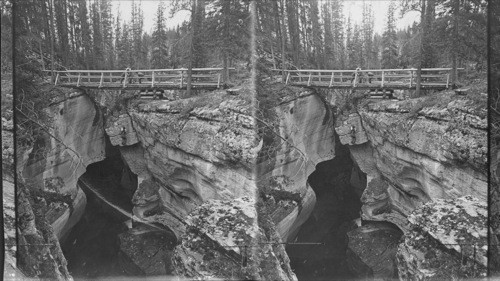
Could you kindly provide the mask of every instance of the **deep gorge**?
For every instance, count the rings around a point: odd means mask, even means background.
[[[351,184],[352,172],[355,168],[348,149],[345,145],[341,145],[337,137],[334,159],[322,162],[317,165],[315,170],[308,178],[308,182],[316,194],[317,201],[311,216],[301,227],[293,244],[287,245],[287,252],[290,258],[292,267],[299,280],[327,280],[346,279],[360,277],[349,269],[347,257],[348,237],[346,233],[357,227],[354,219],[359,219],[361,207],[360,193],[356,193],[355,187]],[[366,175],[362,175],[358,180],[366,181]],[[319,243],[319,245],[310,245],[301,243]]]
[[[343,114],[335,112],[335,101],[311,90],[299,88],[284,88],[280,102],[270,108],[267,130],[273,130],[265,142],[255,133],[248,99],[221,91],[175,101],[135,99],[117,103],[112,93],[96,92],[91,97],[80,92],[52,107],[56,123],[55,133],[83,160],[76,165],[67,148],[45,141],[49,154],[31,161],[24,172],[38,178],[51,193],[70,195],[74,202],[48,202],[50,221],[60,240],[69,271],[75,279],[120,276],[130,277],[176,275],[200,278],[209,274],[225,278],[260,279],[269,276],[277,280],[342,279],[363,277],[396,278],[398,274],[423,274],[419,265],[408,264],[405,260],[417,252],[430,250],[417,248],[412,243],[417,236],[437,240],[421,231],[419,224],[427,219],[424,213],[412,218],[412,213],[434,196],[448,200],[436,204],[456,204],[451,200],[462,194],[483,195],[481,173],[474,165],[460,166],[453,157],[466,157],[435,148],[424,151],[422,144],[425,139],[448,134],[446,125],[424,118],[414,120],[400,118],[408,112],[408,103],[392,101],[366,104]],[[267,158],[257,163],[257,176],[253,167],[259,151],[264,151]],[[442,175],[460,175],[465,184]],[[478,204],[472,199],[466,198],[458,204]],[[481,130],[474,127],[469,135],[481,135]],[[122,128],[126,131],[125,138],[119,133]],[[259,245],[250,251],[247,245]],[[352,126],[356,127],[354,139],[351,130]],[[479,159],[479,152],[469,156]]]

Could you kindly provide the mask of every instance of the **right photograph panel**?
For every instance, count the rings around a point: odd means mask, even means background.
[[[500,231],[500,154],[499,146],[500,144],[500,3],[492,0],[489,4],[489,22],[489,76],[490,118],[490,191],[489,195],[490,209],[489,208],[490,219],[489,223],[490,227],[490,253],[489,260],[490,270],[489,272],[491,277],[500,277],[500,249],[499,245]]]
[[[267,215],[284,242],[291,269],[299,280],[392,279],[439,280],[480,278],[488,275],[488,220],[488,197],[488,1],[434,0],[375,1],[267,0],[258,2],[256,9],[256,86],[257,96],[255,116],[259,135],[263,143],[257,162],[260,215]],[[490,258],[491,272],[495,258]],[[498,234],[498,223],[492,225]]]

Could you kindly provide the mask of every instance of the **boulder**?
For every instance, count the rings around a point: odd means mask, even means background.
[[[466,196],[455,199],[437,199],[433,202],[429,202],[413,212],[408,218],[410,229],[404,236],[404,241],[398,246],[397,260],[400,279],[405,279],[411,277],[417,280],[438,280],[454,278],[464,278],[468,279],[486,277],[488,241],[487,210],[487,205],[485,201],[471,196]]]
[[[268,241],[263,231],[258,224],[255,206],[255,200],[247,197],[241,197],[229,201],[225,200],[211,200],[201,205],[190,213],[186,221],[187,230],[182,239],[182,243],[175,250],[172,260],[175,274],[194,279],[214,278],[219,279],[242,280],[296,280],[295,276],[288,265],[288,259],[283,252],[279,250],[279,241]],[[273,249],[278,246],[278,250]]]
[[[382,222],[369,222],[347,233],[349,240],[347,254],[348,264],[352,272],[355,272],[356,276],[367,278],[386,279],[397,278],[398,274],[396,260],[395,256],[402,233],[398,228],[391,224]]]

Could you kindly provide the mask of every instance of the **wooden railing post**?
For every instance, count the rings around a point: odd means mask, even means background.
[[[99,88],[101,88],[103,83],[104,73],[105,72],[101,72],[101,76],[100,81]]]
[[[59,77],[59,72],[57,72],[57,75],[55,79],[55,85],[57,85]]]
[[[218,77],[217,88],[220,88],[221,74],[219,71]]]
[[[410,88],[413,87],[413,79],[414,75],[413,74],[413,70],[410,70]]]
[[[384,87],[385,79],[385,73],[383,70],[381,76],[382,76],[381,87]]]
[[[447,89],[449,87],[450,73],[448,72],[446,76],[447,76],[446,87]]]
[[[336,72],[332,72],[330,82],[329,87],[332,87],[334,80],[334,73]]]
[[[286,79],[285,84],[289,84],[288,83],[290,76],[290,72],[288,72],[287,75]]]
[[[152,71],[152,82],[151,87],[154,87],[155,79],[155,71]]]
[[[310,86],[312,77],[312,73],[311,71],[309,77],[308,82],[308,86]]]
[[[128,72],[126,71],[123,77],[124,77],[123,83],[123,87],[126,87],[126,85],[128,77]]]
[[[77,87],[81,86],[80,85],[81,77],[81,72],[78,73]]]
[[[356,70],[354,79],[353,83],[353,87],[356,87],[357,82],[358,78],[358,73]]]
[[[183,86],[183,70],[181,70],[181,74],[179,75],[181,75],[180,80],[181,78],[180,88],[184,87]]]

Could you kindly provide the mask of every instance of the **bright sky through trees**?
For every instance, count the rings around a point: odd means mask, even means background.
[[[374,16],[374,31],[379,34],[382,34],[385,28],[387,20],[387,13],[390,1],[384,0],[366,0],[365,2],[372,5],[373,12]],[[362,12],[363,0],[344,0],[344,15],[346,20],[350,13],[353,23],[361,24],[362,19]],[[396,3],[396,29],[402,29],[408,26],[411,26],[415,21],[419,21],[420,13],[415,11],[409,12],[402,19],[401,16],[400,9],[398,3],[401,0],[394,0]],[[319,2],[328,1],[326,0],[321,1]]]
[[[142,8],[144,12],[144,31],[151,34],[153,29],[155,20],[155,16],[158,6],[159,2],[166,2],[166,16],[168,17],[170,14],[171,5],[170,4],[171,0],[142,0],[141,2]],[[131,14],[132,2],[131,0],[123,1],[117,0],[113,0],[113,11],[115,18],[119,10],[122,21],[123,20],[129,21]],[[180,24],[184,21],[189,20],[191,14],[187,11],[180,11],[171,18],[167,18],[166,23],[167,28],[172,28]],[[139,3],[139,0],[134,0],[138,3]]]
[[[386,22],[386,15],[390,1],[386,0],[366,0],[366,3],[371,3],[373,9],[375,22],[374,23],[374,31],[382,35]],[[161,0],[142,0],[142,6],[144,13],[144,27],[146,32],[150,33],[153,29],[155,18],[155,14],[158,4]],[[344,0],[344,15],[346,20],[350,13],[353,23],[361,23],[362,17],[362,10],[363,0]],[[115,17],[116,17],[118,11],[120,11],[122,19],[129,20],[131,13],[131,9],[132,1],[129,0],[125,1],[113,0],[113,6]],[[396,25],[398,29],[406,27],[419,19],[419,12],[410,12],[402,18],[400,18],[399,8],[396,15],[397,20]],[[168,18],[166,22],[168,28],[174,27],[189,19],[190,15],[189,11],[180,11],[172,18]],[[167,11],[170,10],[170,4],[171,0],[164,0],[162,1],[167,3]],[[329,0],[319,0],[320,3]]]

